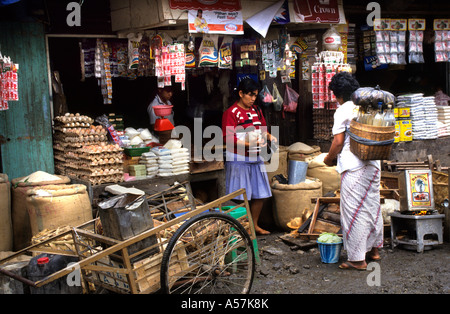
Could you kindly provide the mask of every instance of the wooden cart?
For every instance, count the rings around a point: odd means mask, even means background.
[[[207,204],[196,206],[189,183],[184,182],[147,198],[153,219],[154,227],[138,235],[124,241],[119,241],[102,235],[99,217],[80,226],[71,228],[62,233],[26,248],[0,261],[0,272],[34,287],[41,287],[55,280],[71,274],[81,276],[84,290],[88,293],[105,289],[118,293],[145,294],[160,291],[167,293],[249,293],[252,284],[255,268],[255,252],[253,244],[256,239],[245,189],[241,189]],[[17,256],[44,253],[75,256],[79,258],[78,262],[58,271],[39,281],[34,282],[5,270],[3,265]],[[134,252],[129,249],[134,245],[150,238],[154,239],[154,244]],[[241,196],[245,199],[241,203],[225,211],[222,205],[228,201]],[[54,244],[71,237],[73,250],[67,249],[67,245],[60,249]],[[236,220],[229,213],[235,210],[242,211],[244,207],[244,214]]]

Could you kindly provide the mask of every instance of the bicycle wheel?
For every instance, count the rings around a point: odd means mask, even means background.
[[[255,268],[255,257],[252,242],[247,232],[239,222],[228,214],[216,212],[208,212],[191,218],[182,225],[174,234],[169,241],[163,255],[161,266],[161,287],[163,292],[174,294],[239,294],[249,293],[253,280]]]

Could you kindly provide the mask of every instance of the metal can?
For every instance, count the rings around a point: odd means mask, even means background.
[[[405,119],[403,120],[399,120],[400,128],[400,140],[401,142],[405,142],[412,141],[413,136],[412,135],[412,125],[411,120]]]
[[[398,110],[399,110],[398,117],[401,118],[409,118],[410,116],[410,107],[399,107]]]

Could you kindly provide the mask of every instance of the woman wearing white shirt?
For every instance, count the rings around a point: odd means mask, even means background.
[[[332,133],[334,137],[328,155],[324,158],[324,163],[331,166],[337,156],[337,170],[341,175],[340,201],[341,223],[343,234],[344,248],[347,253],[348,261],[342,263],[339,267],[343,269],[351,269],[364,270],[368,267],[366,260],[380,260],[378,249],[383,246],[383,224],[380,206],[380,193],[379,189],[381,172],[380,161],[364,161],[360,159],[350,151],[350,139],[346,132],[350,125],[351,120],[357,115],[358,110],[356,105],[351,100],[352,93],[359,88],[359,84],[353,76],[345,71],[335,75],[329,85],[329,89],[333,91],[340,105],[334,115],[334,122]]]

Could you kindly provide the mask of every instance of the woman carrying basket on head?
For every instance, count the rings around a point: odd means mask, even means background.
[[[364,161],[360,159],[350,151],[350,139],[346,131],[351,121],[357,114],[358,110],[356,105],[351,100],[352,93],[359,88],[359,84],[353,76],[345,71],[334,75],[329,85],[329,89],[333,91],[340,106],[339,106],[334,115],[334,124],[332,130],[334,137],[329,152],[323,161],[330,167],[337,156],[337,170],[341,175],[340,201],[341,223],[343,234],[344,248],[347,253],[348,261],[342,263],[339,267],[343,269],[351,269],[364,270],[368,267],[366,260],[380,260],[378,249],[383,246],[383,223],[380,206],[380,192],[379,187],[380,183],[381,169],[379,160],[370,160]]]

